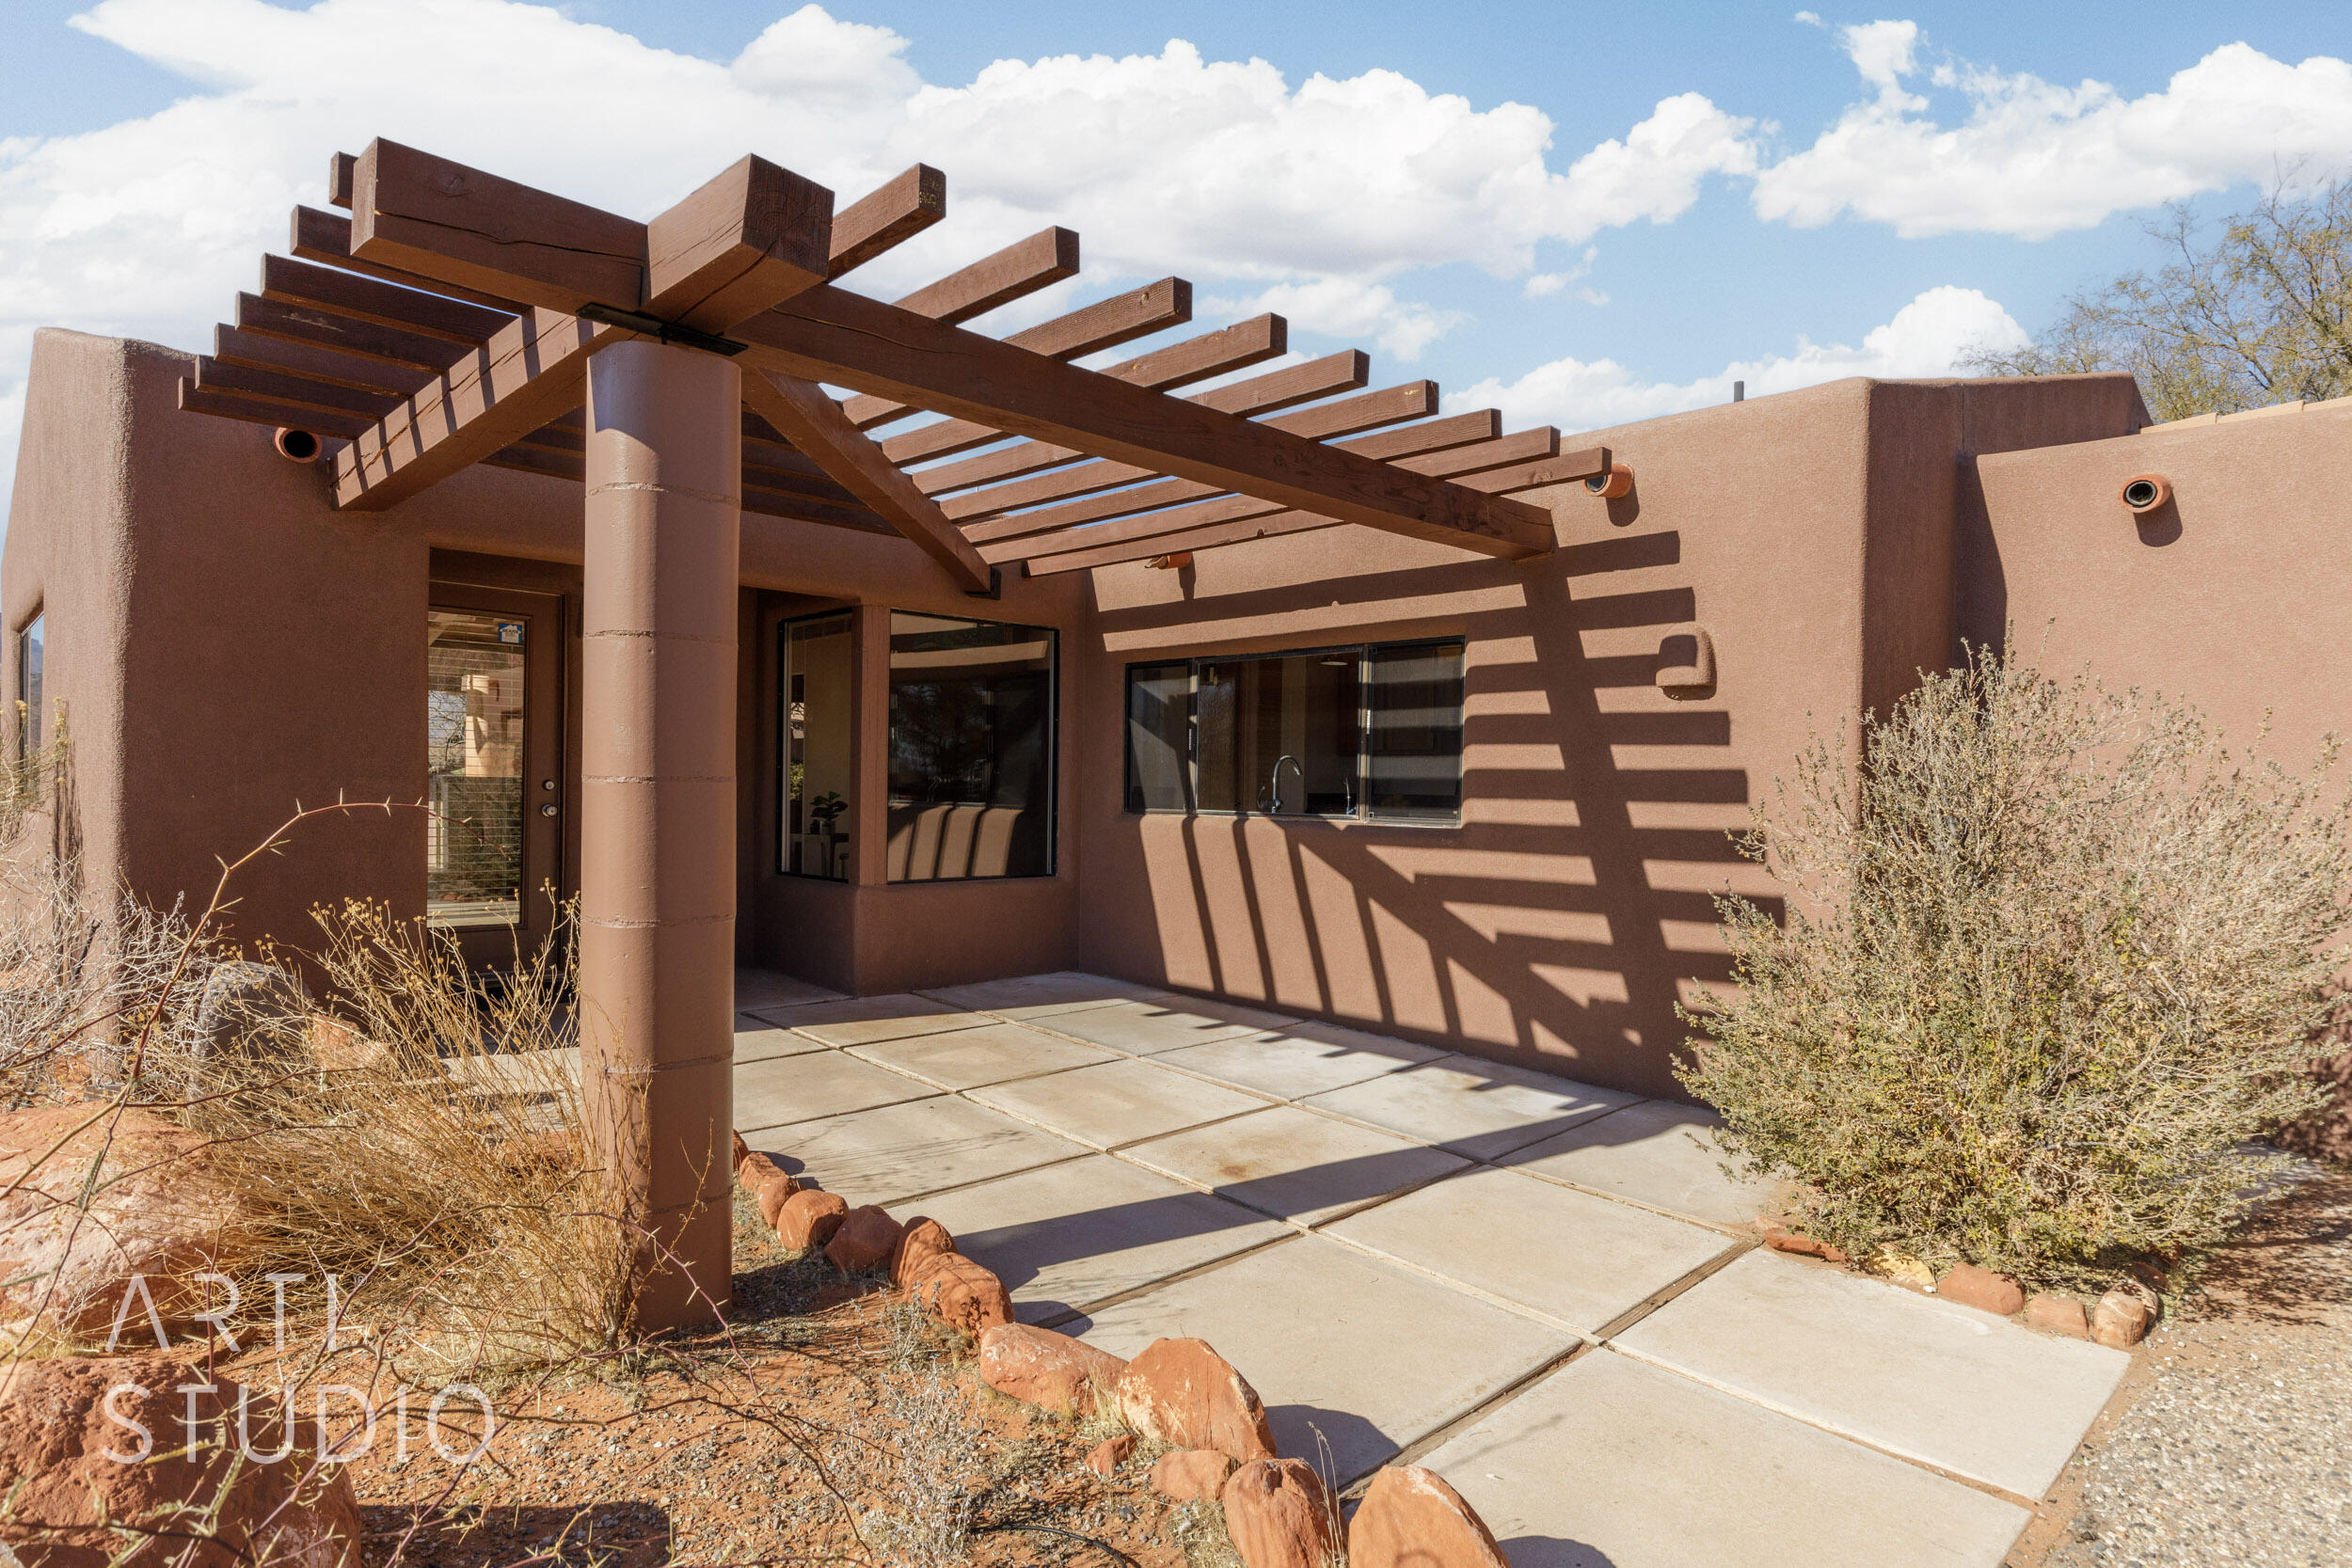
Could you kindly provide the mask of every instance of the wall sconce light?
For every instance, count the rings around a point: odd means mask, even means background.
[[[294,463],[308,465],[317,461],[323,450],[323,444],[315,434],[296,427],[278,427],[275,432],[273,445],[279,455]]]
[[[1631,467],[1613,464],[1605,473],[1585,478],[1583,484],[1589,494],[1605,500],[1614,500],[1629,494],[1635,479]]]
[[[1193,559],[1192,551],[1186,550],[1168,553],[1150,558],[1146,563],[1148,568],[1164,570],[1176,569],[1191,565]]]
[[[1692,700],[1710,696],[1717,683],[1716,660],[1710,635],[1703,626],[1692,622],[1671,628],[1661,639],[1655,684],[1665,695],[1677,700]]]
[[[2144,515],[2161,508],[2170,500],[2172,493],[2169,479],[2159,474],[2142,474],[2128,479],[2121,489],[2120,498],[2125,506],[2137,515]]]

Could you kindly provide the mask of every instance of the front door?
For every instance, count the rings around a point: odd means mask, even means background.
[[[561,597],[435,583],[428,614],[426,913],[429,925],[456,938],[470,966],[501,966],[543,942],[552,927],[556,902],[569,884],[564,865],[562,704],[565,639]]]

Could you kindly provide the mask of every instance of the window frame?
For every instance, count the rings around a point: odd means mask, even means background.
[[[1467,672],[1467,637],[1455,635],[1309,646],[1225,655],[1173,656],[1132,661],[1123,667],[1121,689],[1121,811],[1128,816],[1265,817],[1275,820],[1452,828],[1461,826],[1463,796],[1460,767],[1466,741],[1455,747],[1456,794],[1454,812],[1445,815],[1422,812],[1386,814],[1375,808],[1370,788],[1374,752],[1372,677],[1375,655],[1426,649],[1453,648]],[[1225,808],[1200,806],[1199,698],[1202,667],[1334,655],[1353,656],[1356,670],[1357,724],[1353,808],[1343,813],[1276,812],[1240,805]],[[1186,668],[1182,807],[1141,804],[1134,736],[1135,683],[1146,672],[1162,673],[1179,666]]]
[[[881,781],[882,886],[897,888],[950,885],[954,883],[1048,879],[1060,874],[1060,764],[1063,740],[1060,731],[1060,705],[1063,696],[1060,627],[1050,624],[998,621],[981,615],[950,613],[932,610],[878,607],[867,612],[882,615],[881,702],[882,765]],[[890,662],[896,618],[902,615],[932,621],[955,622],[1043,634],[1047,644],[1044,700],[1041,705],[1044,728],[1041,768],[1044,797],[1043,869],[989,876],[893,879],[888,873],[889,815],[893,805],[916,803],[899,800],[891,785],[892,760],[896,754],[895,716],[898,705]]]
[[[20,766],[30,764],[49,743],[48,736],[45,604],[39,605],[16,631],[17,687],[16,701],[19,716],[16,739],[17,760]],[[39,670],[35,668],[34,650],[40,648]]]
[[[842,869],[826,875],[790,869],[789,809],[791,798],[791,664],[788,649],[793,627],[838,618],[844,621],[851,645],[851,671],[849,722],[852,786],[845,793],[849,803],[834,821],[856,817],[856,763],[860,699],[857,667],[860,607],[844,606],[780,618],[775,625],[776,763],[778,790],[772,817],[775,845],[773,875],[811,881],[847,883],[851,880],[846,861]]]

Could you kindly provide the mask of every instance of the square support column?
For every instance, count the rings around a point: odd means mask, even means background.
[[[740,471],[740,372],[730,359],[671,345],[636,341],[602,350],[589,362],[584,545],[580,927],[582,1086],[600,1165],[617,1175],[616,1203],[641,1234],[635,1326],[647,1331],[711,1323],[729,1301],[734,943],[737,880],[736,716]]]

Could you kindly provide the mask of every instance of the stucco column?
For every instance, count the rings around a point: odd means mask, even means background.
[[[636,341],[601,351],[589,364],[584,562],[580,917],[582,1083],[601,1164],[620,1175],[619,1203],[650,1234],[641,1259],[637,1325],[650,1330],[709,1322],[729,1298],[736,812],[735,761],[740,460],[739,368],[723,356]]]

